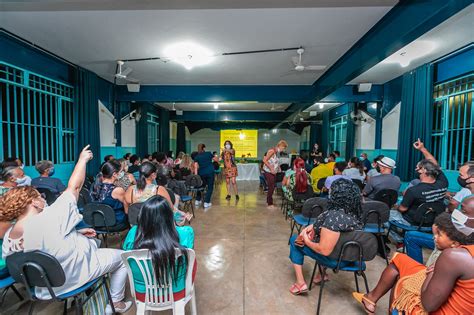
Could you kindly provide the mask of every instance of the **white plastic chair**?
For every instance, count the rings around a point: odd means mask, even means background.
[[[185,314],[185,306],[191,300],[192,315],[197,315],[194,285],[192,281],[192,273],[195,260],[195,253],[192,249],[188,249],[188,256],[185,291],[186,294],[184,298],[178,301],[174,301],[172,281],[171,275],[166,279],[162,279],[160,286],[155,276],[154,268],[151,262],[151,257],[147,249],[127,251],[121,254],[123,262],[126,266],[132,295],[135,300],[137,310],[137,314],[144,314],[148,311],[162,311],[172,309],[174,314]],[[145,302],[138,301],[136,297],[133,275],[130,265],[130,260],[135,261],[145,282]],[[180,250],[176,249],[176,257],[182,256]]]

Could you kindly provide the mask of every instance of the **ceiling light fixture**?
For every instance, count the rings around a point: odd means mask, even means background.
[[[219,107],[220,106],[216,103],[215,102],[213,106],[216,111]]]
[[[184,42],[180,43],[173,44],[165,48],[164,53],[165,56],[172,61],[177,63],[189,70],[197,66],[202,66],[211,63],[213,59],[213,53],[208,49],[197,44],[190,42]]]
[[[377,103],[373,102],[375,103],[371,103],[371,105],[370,105],[372,109],[377,109]]]
[[[324,103],[319,103],[319,109],[323,109],[324,105]]]
[[[245,133],[242,133],[242,131],[239,135],[240,140],[244,140],[246,137]]]
[[[275,134],[279,133],[278,132],[278,129],[272,129],[272,133]]]

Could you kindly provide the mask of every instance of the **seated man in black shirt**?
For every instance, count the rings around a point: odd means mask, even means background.
[[[425,148],[423,143],[418,139],[413,145],[415,149],[419,150],[424,156],[426,158],[422,160],[417,164],[416,171],[419,176],[420,183],[407,189],[397,210],[391,210],[390,215],[390,221],[395,221],[405,225],[412,225],[417,226],[421,223],[416,218],[416,213],[419,206],[424,203],[431,202],[439,203],[440,207],[438,208],[443,208],[444,206],[443,200],[448,187],[448,181],[446,177],[439,166],[437,161],[431,153]],[[397,237],[395,234],[391,235],[397,242],[402,241],[401,237]]]
[[[134,154],[131,157],[130,155],[129,161],[131,164],[128,169],[128,172],[132,174],[139,172],[140,164],[140,159],[138,155]]]

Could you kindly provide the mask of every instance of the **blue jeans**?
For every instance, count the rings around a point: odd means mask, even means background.
[[[435,246],[432,234],[425,233],[417,231],[408,231],[405,235],[404,241],[406,249],[407,255],[415,260],[420,263],[423,264],[422,248],[428,248],[433,250]]]
[[[301,247],[295,245],[294,241],[296,240],[297,236],[298,235],[293,235],[290,240],[290,253],[289,257],[293,264],[302,265],[303,265],[304,261],[304,256],[308,256],[314,259],[314,260],[318,260],[320,260],[318,261],[330,259],[327,257],[322,255],[315,252],[307,246]]]
[[[204,200],[205,203],[210,203],[213,191],[215,178],[214,173],[210,173],[212,174],[206,174],[200,175],[201,178],[203,182],[203,186],[201,187],[206,187],[207,185],[207,191]],[[197,192],[196,200],[200,201],[201,199],[201,192]]]
[[[397,210],[396,210],[391,209],[390,212],[389,221],[391,221],[408,226],[412,226],[411,222],[410,224],[405,218],[404,220],[402,213]],[[394,230],[392,229],[390,232],[390,237],[398,243],[402,243],[403,241],[403,236],[398,233]]]

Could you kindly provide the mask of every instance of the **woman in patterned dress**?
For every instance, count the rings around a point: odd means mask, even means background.
[[[233,145],[231,141],[227,140],[224,143],[224,147],[222,150],[221,157],[224,162],[224,173],[226,178],[227,194],[226,199],[229,200],[231,199],[231,188],[233,187],[235,194],[236,200],[239,200],[238,190],[236,182],[236,177],[238,176],[238,172],[237,167],[235,163],[235,150],[233,149]]]

